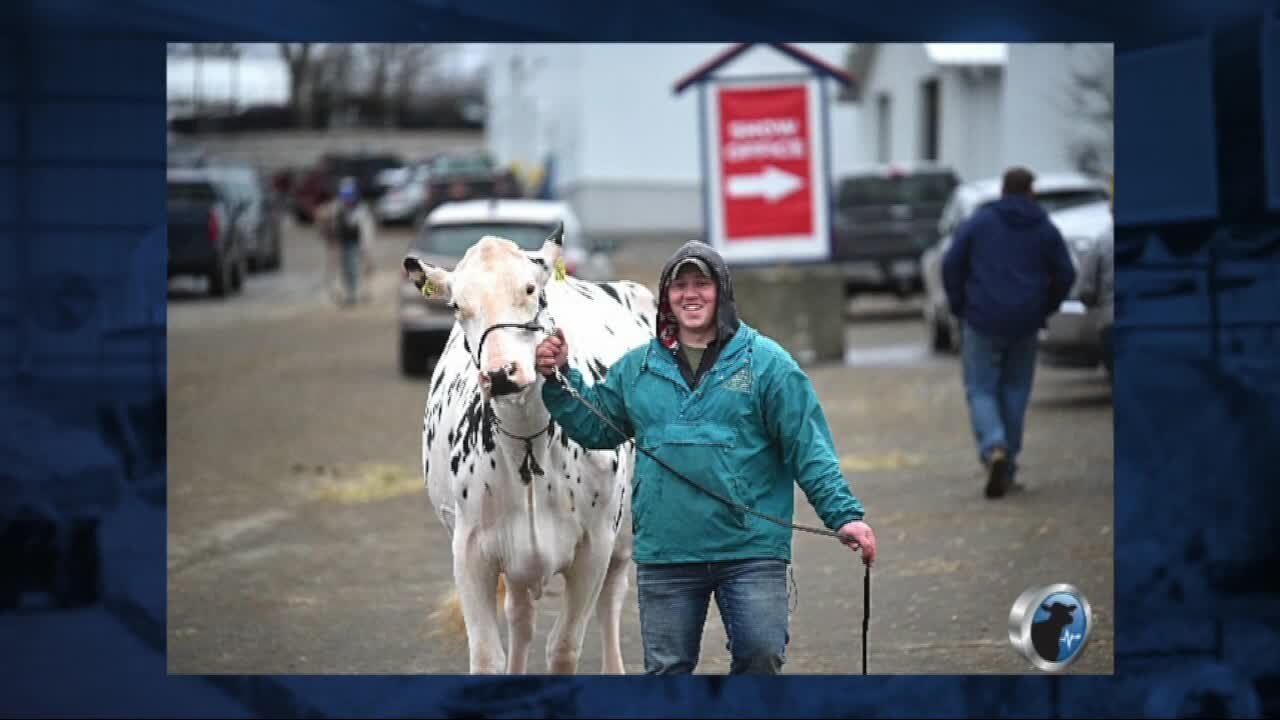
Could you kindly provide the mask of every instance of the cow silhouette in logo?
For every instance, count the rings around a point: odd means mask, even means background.
[[[1052,605],[1041,605],[1041,609],[1049,613],[1049,617],[1043,620],[1034,622],[1031,629],[1032,643],[1037,655],[1048,662],[1057,662],[1059,658],[1059,640],[1063,629],[1074,622],[1073,612],[1077,609],[1077,605],[1066,605],[1055,601]]]

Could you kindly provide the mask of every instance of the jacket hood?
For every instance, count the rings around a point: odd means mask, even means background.
[[[678,347],[678,325],[667,299],[667,291],[677,266],[684,260],[691,258],[700,260],[709,267],[717,286],[717,306],[716,310],[717,342],[724,342],[736,332],[740,323],[736,308],[731,277],[728,267],[719,253],[707,244],[696,240],[685,243],[669,258],[662,270],[659,281],[658,302],[659,307],[656,322],[656,335],[659,342],[669,350]]]
[[[1048,217],[1042,207],[1029,198],[1015,195],[1003,197],[992,205],[993,210],[1011,227],[1031,227],[1047,221]]]

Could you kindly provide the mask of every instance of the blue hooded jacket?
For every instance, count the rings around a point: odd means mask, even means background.
[[[944,257],[942,266],[943,284],[952,313],[983,333],[1000,337],[1022,337],[1039,331],[1067,296],[1075,280],[1076,273],[1066,245],[1059,231],[1042,208],[1029,197],[1010,195],[983,207],[957,229],[951,246]]]

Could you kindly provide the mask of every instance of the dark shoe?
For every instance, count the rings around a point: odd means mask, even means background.
[[[986,498],[1001,498],[1009,488],[1009,462],[1005,449],[996,446],[991,452],[987,460],[988,480],[985,490]]]

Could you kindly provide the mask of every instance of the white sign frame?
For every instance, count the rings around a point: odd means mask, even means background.
[[[830,218],[827,121],[823,106],[826,91],[819,76],[791,76],[776,78],[717,78],[705,84],[700,93],[702,125],[702,146],[704,174],[704,194],[707,240],[729,265],[782,262],[824,262],[830,259]],[[730,242],[726,236],[724,198],[725,186],[721,172],[722,159],[718,131],[719,125],[718,98],[721,88],[730,87],[735,90],[800,86],[806,87],[809,136],[808,159],[811,197],[812,231],[806,234],[755,237],[750,240]]]

